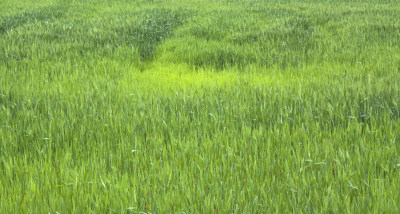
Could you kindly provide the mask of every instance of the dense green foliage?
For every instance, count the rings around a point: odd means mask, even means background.
[[[164,213],[183,212],[187,213],[344,212],[381,212],[396,213],[400,210],[400,2],[371,0],[361,2],[340,0],[276,1],[252,0],[151,0],[114,1],[98,0],[11,1],[0,0],[0,213],[126,213],[155,212]]]

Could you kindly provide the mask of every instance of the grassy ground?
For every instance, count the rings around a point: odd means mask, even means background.
[[[150,212],[221,213],[316,212],[349,213],[381,212],[394,213],[400,212],[400,3],[396,1],[316,1],[209,0],[186,1],[146,0],[124,1],[86,0],[22,1],[0,0],[0,213],[127,213]]]

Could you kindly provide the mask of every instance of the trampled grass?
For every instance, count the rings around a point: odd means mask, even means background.
[[[0,213],[176,213],[223,213],[326,212],[332,213],[399,212],[400,166],[400,4],[396,1],[271,1],[251,0],[185,1],[181,0],[125,1],[90,0],[84,1],[22,1],[0,0]]]

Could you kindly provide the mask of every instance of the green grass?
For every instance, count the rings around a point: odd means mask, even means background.
[[[23,1],[0,0],[0,213],[268,213],[272,212],[319,213],[399,213],[400,206],[400,3],[396,1],[318,1],[205,0],[189,1],[178,0],[128,1],[85,0]]]

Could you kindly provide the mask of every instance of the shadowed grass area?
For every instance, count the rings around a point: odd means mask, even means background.
[[[25,24],[39,21],[55,19],[60,18],[62,15],[63,11],[61,7],[47,7],[43,8],[40,8],[40,9],[22,13],[23,14],[10,15],[2,16],[0,19],[0,33],[4,34],[5,33],[10,30],[12,30]]]
[[[4,23],[4,29],[10,29],[30,20],[35,22],[25,28],[30,29],[29,33],[16,31],[8,34],[5,41],[11,42],[16,42],[16,44],[6,45],[3,57],[0,57],[6,62],[13,60],[19,62],[25,59],[32,60],[36,57],[48,60],[60,59],[67,60],[71,60],[84,57],[92,53],[100,56],[106,56],[134,62],[152,59],[153,52],[154,48],[170,34],[177,26],[182,25],[189,16],[189,11],[176,11],[164,9],[149,9],[144,11],[123,12],[115,14],[108,14],[102,17],[86,18],[67,17],[66,20],[47,20],[47,14],[41,12],[24,14],[13,17],[6,17],[2,19]],[[105,23],[116,20],[119,21],[113,25],[109,25]],[[125,52],[121,55],[113,56],[121,51]],[[40,48],[35,47],[36,45],[45,46]],[[32,49],[27,47],[32,45]]]
[[[368,8],[333,8],[317,7],[310,5],[294,5],[290,7],[282,6],[256,10],[228,11],[211,11],[199,17],[177,31],[174,38],[166,42],[161,49],[163,59],[179,63],[183,62],[198,66],[221,68],[228,66],[245,66],[251,64],[256,64],[269,67],[278,66],[282,68],[303,66],[308,64],[332,62],[343,63],[355,63],[361,61],[369,62],[375,59],[368,53],[380,51],[384,45],[386,51],[397,51],[399,47],[400,23],[396,21],[398,17],[395,10],[387,8],[382,9]],[[369,20],[356,20],[365,17]],[[384,12],[386,18],[381,18]],[[182,42],[188,45],[181,46]]]

